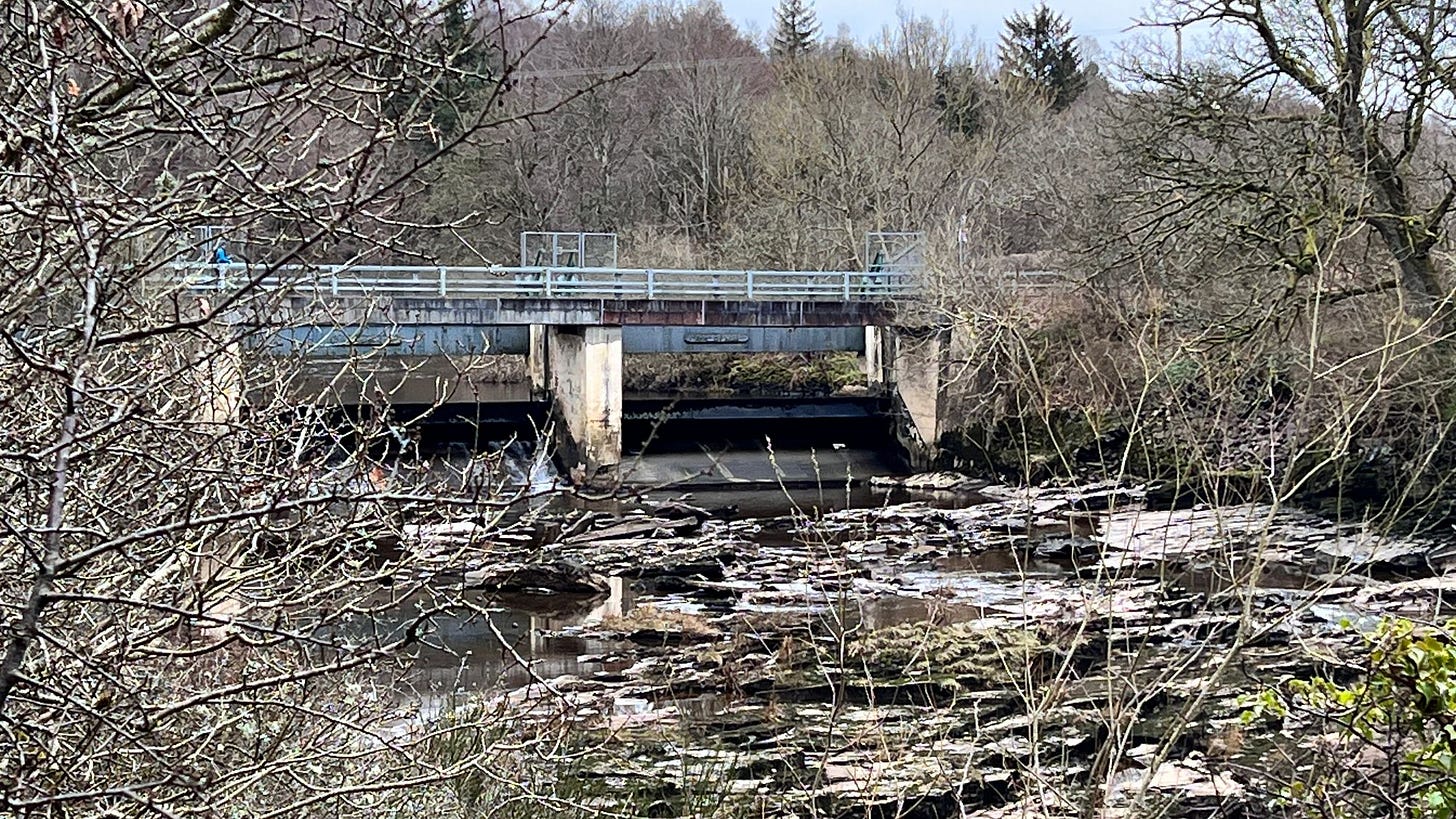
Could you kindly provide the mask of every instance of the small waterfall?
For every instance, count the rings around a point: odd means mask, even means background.
[[[504,478],[510,485],[524,488],[530,494],[548,492],[558,487],[560,478],[552,462],[549,449],[540,442],[530,442],[519,439],[514,439],[508,442],[490,442],[489,451],[498,452],[500,467]]]

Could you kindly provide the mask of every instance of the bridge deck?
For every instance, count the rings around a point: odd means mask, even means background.
[[[532,299],[552,299],[766,301],[885,302],[911,295],[915,288],[914,275],[907,272],[720,270],[597,268],[334,265],[291,265],[267,267],[258,265],[189,263],[174,266],[194,289],[229,289],[255,280],[265,289],[293,289],[334,296]]]

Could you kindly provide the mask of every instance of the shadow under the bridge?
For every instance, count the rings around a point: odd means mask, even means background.
[[[837,485],[905,471],[905,460],[894,435],[891,403],[885,398],[862,395],[719,395],[629,392],[623,395],[622,477],[635,485],[718,484]],[[550,402],[532,395],[522,358],[501,356],[482,361],[411,360],[400,356],[373,360],[310,360],[298,368],[286,392],[289,400],[338,407],[340,412],[357,419],[385,413],[396,435],[385,436],[374,457],[391,459],[405,449],[433,458],[497,451],[514,441],[516,449],[534,449],[550,419]]]
[[[835,485],[903,471],[905,466],[894,437],[889,401],[877,398],[840,396],[820,397],[687,397],[635,396],[624,398],[624,480],[634,484],[653,485],[672,483],[714,484],[779,483],[792,486]]]

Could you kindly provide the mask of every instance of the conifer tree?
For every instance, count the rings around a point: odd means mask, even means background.
[[[814,49],[820,25],[811,6],[803,0],[781,0],[775,11],[775,31],[771,47],[771,56],[776,60],[796,58]]]
[[[1071,105],[1088,86],[1088,73],[1067,19],[1041,4],[1029,14],[1017,13],[1005,20],[1006,29],[1001,38],[999,56],[1003,77],[1014,83],[1023,85],[1044,98],[1053,111],[1062,111]]]

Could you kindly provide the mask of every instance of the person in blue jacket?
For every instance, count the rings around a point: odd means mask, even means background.
[[[220,242],[215,248],[212,255],[212,264],[219,265],[216,269],[216,280],[215,284],[217,288],[221,289],[225,287],[227,283],[227,273],[225,269],[222,265],[229,265],[234,263],[234,261],[227,252],[224,246]]]

